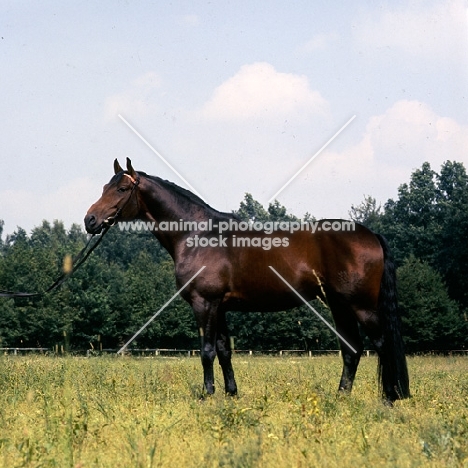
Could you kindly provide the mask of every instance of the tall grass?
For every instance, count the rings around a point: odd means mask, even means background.
[[[197,358],[176,359],[9,357],[0,357],[0,465],[6,467],[201,467],[331,467],[364,466],[413,467],[468,466],[468,358],[416,357],[408,359],[413,397],[388,408],[381,403],[377,390],[375,358],[363,358],[351,396],[337,396],[336,390],[341,370],[339,357],[299,358],[235,358],[234,362],[240,393],[237,398],[224,397],[222,390],[221,373],[217,372],[217,394],[201,401],[201,365]]]

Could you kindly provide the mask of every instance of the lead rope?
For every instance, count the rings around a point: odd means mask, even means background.
[[[129,196],[121,208],[118,209],[115,215],[106,219],[103,224],[103,228],[102,233],[96,242],[91,247],[87,253],[86,251],[96,235],[94,233],[85,246],[75,257],[72,262],[72,266],[70,271],[62,273],[47,289],[41,292],[29,293],[31,292],[14,292],[0,289],[0,297],[12,298],[19,297],[39,297],[51,292],[60,286],[86,261],[89,256],[102,240],[104,236],[115,223],[120,214],[132,197],[133,194],[140,181],[140,177],[134,178],[128,174],[123,174],[130,178],[133,184]]]
[[[78,268],[82,266],[89,256],[102,240],[104,236],[109,230],[110,226],[104,226],[102,233],[98,239],[91,246],[87,252],[87,250],[96,234],[93,234],[85,246],[75,257],[72,262],[72,266],[69,272],[65,272],[60,275],[48,288],[41,292],[36,292],[32,293],[28,292],[15,292],[4,290],[0,290],[0,297],[12,298],[19,297],[39,297],[51,292],[63,284]]]

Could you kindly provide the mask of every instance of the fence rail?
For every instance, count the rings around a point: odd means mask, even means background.
[[[3,352],[3,354],[8,354],[12,353],[13,355],[24,354],[28,353],[29,352],[34,352],[45,353],[50,351],[50,349],[48,348],[0,348],[0,352]]]
[[[63,348],[44,348],[40,347],[36,348],[29,347],[25,348],[13,347],[0,347],[0,354],[9,355],[22,355],[30,353],[37,353],[51,355],[61,355],[84,356],[89,357],[116,354],[119,348],[95,349],[76,350],[64,351]],[[341,350],[234,350],[233,355],[262,356],[277,356],[286,357],[290,356],[307,357],[314,357],[328,355],[341,355]],[[192,357],[200,355],[200,349],[171,349],[151,348],[135,349],[127,349],[124,354],[128,356],[151,357],[170,357],[183,356]],[[423,351],[407,354],[410,355],[437,355],[441,356],[468,355],[468,349],[460,350],[437,350]],[[363,355],[368,357],[376,354],[375,350],[364,350]]]

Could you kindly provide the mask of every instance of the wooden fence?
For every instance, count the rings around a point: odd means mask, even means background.
[[[4,347],[0,349],[0,354],[9,355],[42,354],[57,356],[66,355],[91,357],[95,356],[110,355],[116,355],[118,348],[100,349],[72,350],[68,352],[62,348],[32,348]],[[341,350],[233,350],[234,355],[254,356],[309,357],[315,357],[327,355],[341,355]],[[174,349],[147,348],[143,349],[126,349],[123,354],[127,356],[144,357],[175,357],[179,356],[194,357],[199,357],[200,353],[200,349]],[[468,355],[468,349],[462,350],[435,350],[413,353],[409,355],[439,355],[443,356],[464,355]],[[368,357],[376,354],[374,350],[364,350],[363,355]]]

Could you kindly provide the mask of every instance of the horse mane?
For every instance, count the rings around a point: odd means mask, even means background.
[[[209,205],[198,196],[192,192],[170,181],[162,179],[156,176],[149,175],[141,171],[136,172],[141,176],[142,176],[161,185],[181,198],[187,203],[194,204],[198,205],[207,210],[212,212],[215,216],[219,217],[232,219],[238,217],[233,213],[221,212],[217,210]]]

